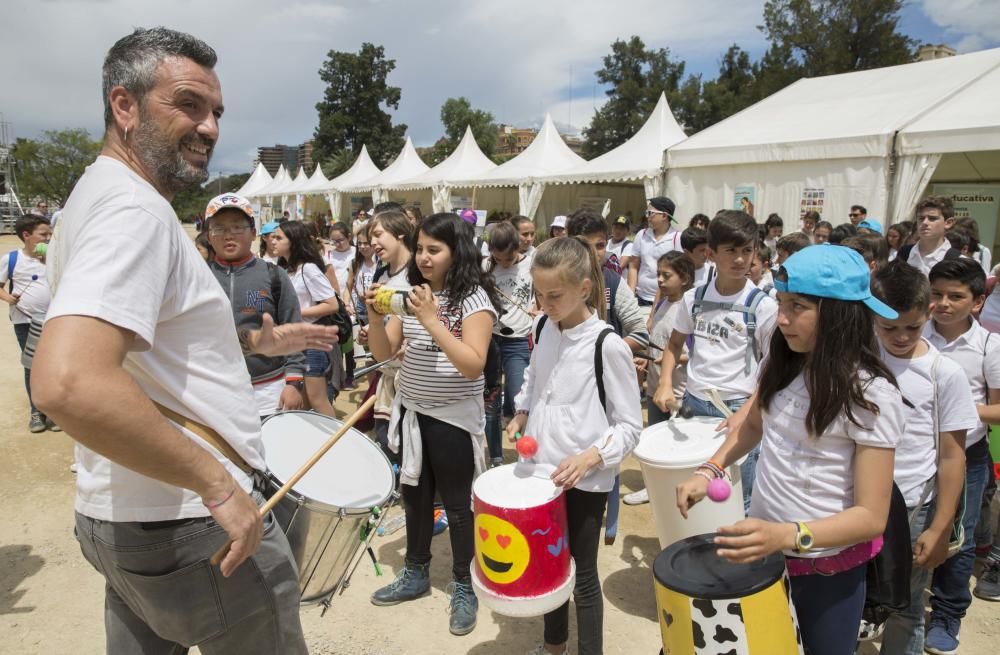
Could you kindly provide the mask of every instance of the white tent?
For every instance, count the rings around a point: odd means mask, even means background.
[[[452,180],[465,177],[482,175],[496,168],[496,164],[482,153],[469,126],[455,150],[438,165],[416,176],[395,184],[383,185],[388,191],[409,191],[425,189],[431,189],[432,208],[434,212],[451,211],[451,192],[453,187]]]
[[[325,176],[319,164],[317,164],[314,173],[310,177],[308,182],[301,191],[306,194],[316,194],[321,193],[329,181]]]
[[[258,163],[256,168],[248,179],[235,194],[248,198],[256,195],[256,192],[270,183],[273,179],[264,167],[262,163]]]
[[[452,182],[452,188],[466,188],[517,187],[519,211],[523,215],[534,218],[546,184],[538,180],[569,171],[585,162],[568,147],[559,134],[552,120],[551,116],[547,114],[541,129],[527,149],[512,159],[483,174],[465,176]]]
[[[406,137],[403,147],[395,159],[381,172],[359,183],[348,186],[342,187],[342,191],[349,193],[371,192],[373,204],[377,204],[386,201],[388,197],[386,189],[428,171],[429,167],[421,160],[412,143],[411,137]]]
[[[341,190],[373,177],[379,173],[379,169],[372,161],[365,145],[363,145],[358,157],[348,170],[329,181],[323,186],[315,189],[327,196],[331,211],[333,221],[341,220],[342,200]]]
[[[867,206],[871,217],[882,220],[909,214],[929,178],[926,167],[905,165],[894,170],[896,133],[925,115],[954,102],[961,103],[967,90],[978,85],[1000,65],[1000,48],[965,55],[872,70],[802,80],[667,150],[668,193],[686,215],[740,206],[738,200],[745,196],[757,209],[757,219],[773,211],[796,220],[804,209],[815,209],[834,224],[845,222],[852,203]],[[994,101],[978,106],[977,115],[996,116],[996,83],[985,91]]]
[[[273,192],[286,184],[290,179],[286,170],[283,165],[280,165],[278,170],[274,177],[266,184],[258,188],[248,196],[251,197],[265,198],[269,200],[271,196],[275,195]]]

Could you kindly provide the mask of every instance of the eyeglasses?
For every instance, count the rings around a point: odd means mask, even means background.
[[[646,210],[644,214],[646,218],[650,218],[654,215],[659,214],[667,215],[666,212],[659,211],[653,210]]]
[[[224,228],[209,228],[209,232],[210,236],[217,236],[230,235],[237,236],[245,234],[249,230],[251,229],[250,226],[244,225],[242,226],[232,226]]]

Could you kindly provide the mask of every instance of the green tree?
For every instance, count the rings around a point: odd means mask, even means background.
[[[22,202],[36,199],[44,199],[61,207],[84,170],[99,154],[102,142],[92,140],[87,130],[79,128],[61,130],[45,131],[42,138],[38,140],[18,138],[13,146],[12,155],[15,162],[18,190],[22,197]]]
[[[721,60],[719,74],[716,79],[703,83],[701,90],[701,102],[694,104],[694,111],[685,122],[686,126],[693,131],[699,131],[739,111],[760,99],[756,86],[756,75],[748,53],[734,43],[727,51]]]
[[[898,31],[901,11],[905,0],[768,0],[764,5],[763,24],[759,28],[779,50],[778,55],[789,54],[801,65],[801,74],[810,77],[876,68],[912,62],[915,41]]]
[[[202,214],[210,200],[217,195],[227,192],[233,192],[239,189],[250,178],[250,172],[226,176],[220,176],[201,185],[194,185],[177,193],[171,203],[177,216],[183,221],[187,222],[197,214]]]
[[[322,102],[317,103],[318,125],[314,133],[315,141],[314,159],[324,162],[343,160],[338,153],[347,148],[356,156],[365,144],[375,164],[383,168],[396,156],[404,144],[405,124],[393,125],[391,116],[385,109],[398,109],[402,90],[387,83],[388,75],[395,69],[395,60],[385,58],[384,47],[365,42],[357,53],[330,51],[319,73],[321,79],[327,85]],[[344,169],[325,169],[327,176],[332,177],[343,173]]]
[[[498,129],[492,113],[474,108],[466,97],[448,98],[442,106],[440,113],[441,121],[444,127],[444,137],[435,144],[430,160],[431,165],[437,165],[455,150],[465,133],[466,127],[470,127],[479,147],[487,157],[493,157],[498,141]]]
[[[611,46],[612,52],[603,58],[603,68],[596,72],[597,80],[607,87],[608,102],[597,111],[584,133],[586,139],[585,156],[589,158],[602,154],[624,142],[636,133],[651,113],[662,92],[666,92],[670,106],[682,116],[693,111],[690,104],[692,97],[690,84],[682,89],[685,63],[671,60],[669,50],[665,48],[649,50],[638,36],[632,36],[628,41],[616,40]]]

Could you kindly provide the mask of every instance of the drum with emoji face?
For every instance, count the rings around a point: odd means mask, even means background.
[[[524,617],[545,614],[567,601],[575,583],[575,566],[569,552],[565,497],[549,478],[534,477],[512,464],[491,469],[477,478],[473,486],[475,541],[475,557],[472,567],[472,580],[478,598],[496,612],[509,616]]]

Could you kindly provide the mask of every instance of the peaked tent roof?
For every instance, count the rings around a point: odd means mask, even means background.
[[[314,172],[304,187],[302,193],[317,193],[330,182],[325,176],[319,164],[317,164]]]
[[[947,102],[962,90],[1000,64],[999,48],[935,60],[801,80],[673,147],[667,153],[668,168],[675,168],[858,157],[884,157],[890,154],[894,133],[932,108]]]
[[[546,178],[542,181],[554,183],[587,182],[617,182],[643,179],[660,175],[663,169],[664,153],[667,149],[683,141],[687,138],[671,111],[665,93],[662,93],[654,109],[641,128],[629,140],[608,152],[565,173]]]
[[[270,183],[273,179],[264,167],[262,163],[258,163],[256,168],[248,179],[235,194],[248,198],[256,194],[257,190],[263,188]]]
[[[258,197],[271,196],[276,195],[275,191],[279,189],[284,185],[290,181],[288,174],[282,163],[275,175],[269,183],[257,189],[252,195]]]
[[[363,181],[344,188],[345,191],[358,192],[370,191],[374,187],[388,187],[428,171],[429,167],[421,160],[412,143],[411,139],[407,136],[403,147],[393,162],[386,167],[383,171]]]
[[[317,192],[328,192],[339,191],[352,185],[375,176],[379,173],[379,169],[372,161],[365,145],[364,144],[356,160],[347,171],[329,181],[321,187],[313,190]]]
[[[464,178],[481,175],[494,169],[498,166],[484,154],[479,147],[472,132],[471,127],[467,126],[465,133],[455,150],[444,160],[436,166],[418,175],[391,186],[383,185],[391,189],[415,189],[426,188],[440,184],[449,184],[452,179]]]
[[[538,178],[546,178],[569,171],[586,161],[571,151],[559,134],[550,115],[546,114],[543,126],[527,149],[512,159],[479,176],[469,176],[450,181],[451,186],[460,188],[510,186],[518,186],[523,183]]]
[[[283,187],[278,192],[285,195],[301,194],[304,190],[310,179],[301,165],[296,176],[287,186]]]

